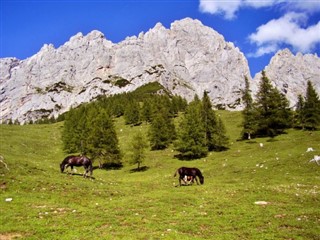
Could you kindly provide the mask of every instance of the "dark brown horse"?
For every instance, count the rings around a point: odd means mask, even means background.
[[[73,155],[65,158],[60,165],[61,173],[63,173],[70,165],[70,167],[73,172],[73,167],[76,166],[76,167],[83,166],[85,170],[85,173],[82,175],[87,178],[88,172],[90,172],[90,176],[92,176],[93,169],[91,160],[85,156],[73,156]]]
[[[187,176],[187,179],[192,179],[191,181],[193,182],[195,179],[197,183],[199,186],[199,183],[197,177],[199,178],[200,184],[204,184],[204,177],[201,172],[198,168],[194,168],[182,167],[178,169],[177,169],[174,175],[175,178],[178,173],[179,175],[179,184],[181,187],[181,181],[183,181],[185,185],[186,184],[187,184],[185,176]]]

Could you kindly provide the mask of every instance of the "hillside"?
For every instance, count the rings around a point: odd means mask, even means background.
[[[1,184],[0,195],[1,217],[0,239],[9,239],[15,237],[25,239],[188,239],[319,239],[319,183],[320,177],[319,166],[308,161],[316,154],[320,155],[320,133],[292,130],[271,140],[267,138],[256,139],[249,142],[237,141],[240,131],[241,116],[239,112],[218,111],[225,123],[232,145],[228,151],[218,153],[212,152],[207,158],[191,161],[180,161],[173,157],[175,153],[172,148],[162,151],[148,151],[145,163],[145,171],[135,172],[135,167],[128,164],[130,137],[137,131],[147,131],[148,125],[133,127],[124,124],[124,118],[117,118],[115,124],[121,148],[124,153],[124,168],[103,170],[95,168],[93,173],[94,179],[84,179],[79,174],[84,171],[78,167],[78,173],[72,176],[60,173],[59,164],[65,156],[61,149],[60,131],[63,123],[48,125],[0,125],[0,153],[8,165],[9,171],[0,163]],[[201,186],[176,187],[178,180],[172,176],[179,166],[197,166],[203,173],[206,182]],[[256,205],[257,201],[266,201],[267,205]],[[305,152],[310,147],[314,148],[314,152]]]

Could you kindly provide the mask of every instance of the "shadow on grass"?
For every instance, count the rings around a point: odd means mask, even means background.
[[[202,157],[198,157],[190,156],[188,154],[188,156],[181,154],[178,154],[174,155],[174,158],[177,158],[178,160],[185,161],[190,161],[199,159]]]
[[[104,163],[100,166],[93,166],[93,170],[98,169],[113,170],[119,170],[123,168],[123,164],[121,163]]]
[[[146,166],[141,166],[143,167],[131,169],[130,172],[130,173],[139,172],[143,172],[148,170],[150,168]]]
[[[77,177],[81,176],[83,178],[95,179],[95,177],[91,176],[90,177],[90,173],[87,177],[82,176],[84,175],[80,173],[62,173],[64,174],[72,176],[77,176]]]
[[[174,186],[177,187],[189,187],[194,185],[192,184],[185,184],[179,185],[180,184]]]

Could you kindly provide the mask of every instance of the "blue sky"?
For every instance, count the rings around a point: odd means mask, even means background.
[[[70,0],[0,0],[0,57],[16,57],[20,59],[28,58],[38,52],[43,45],[51,43],[57,48],[65,43],[72,36],[79,32],[86,34],[93,30],[98,30],[104,33],[105,37],[115,43],[122,41],[128,36],[138,35],[141,31],[145,32],[154,27],[157,22],[161,22],[166,28],[170,28],[170,24],[174,21],[188,17],[200,20],[205,25],[211,27],[224,36],[227,41],[231,41],[244,53],[248,60],[252,76],[266,66],[275,52],[286,47],[293,52],[316,53],[320,56],[320,0],[298,0],[294,1],[272,0],[253,1],[249,0],[152,0]]]

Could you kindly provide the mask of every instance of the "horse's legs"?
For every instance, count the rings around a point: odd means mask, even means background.
[[[66,170],[66,174],[68,175],[69,174],[68,167],[71,165],[67,164],[66,164],[64,169]]]
[[[70,165],[71,169],[71,174],[72,176],[74,172],[74,168],[73,165]]]
[[[196,176],[192,179],[195,179],[197,184],[198,186],[199,184],[197,177]]]
[[[87,177],[88,169],[85,165],[84,167],[85,171],[83,175],[84,179],[85,178]]]
[[[179,179],[179,186],[183,185],[181,184],[181,180],[182,180],[180,176]]]

